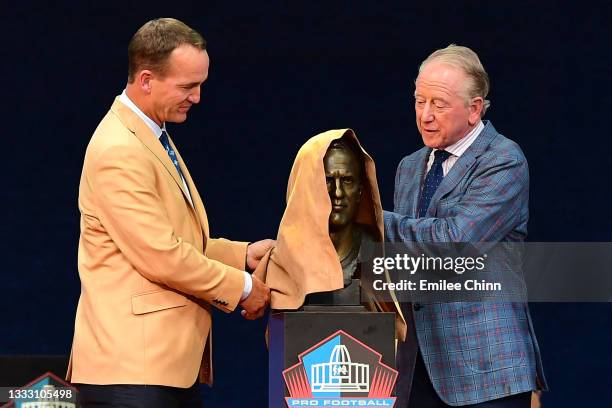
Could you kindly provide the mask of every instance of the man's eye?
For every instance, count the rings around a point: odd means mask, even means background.
[[[444,102],[440,101],[434,101],[433,104],[435,108],[439,108],[440,109],[446,107],[446,104]]]
[[[353,178],[349,177],[345,177],[344,179],[343,177],[343,183],[348,184],[352,184],[353,182]]]

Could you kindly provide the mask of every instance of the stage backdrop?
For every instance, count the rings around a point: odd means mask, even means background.
[[[173,15],[199,30],[209,42],[210,77],[203,87],[201,104],[190,111],[188,123],[168,126],[203,196],[214,235],[246,240],[274,237],[283,210],[287,177],[297,149],[312,135],[331,128],[352,127],[375,160],[384,207],[391,209],[395,169],[400,159],[422,145],[415,126],[412,97],[418,64],[433,50],[455,42],[476,49],[490,75],[492,108],[487,115],[499,131],[520,144],[528,158],[531,174],[530,239],[534,241],[612,241],[612,219],[606,214],[610,207],[609,154],[612,150],[609,129],[609,9],[604,2],[437,2],[429,3],[353,1],[297,2],[121,2],[121,6],[104,1],[94,5],[19,2],[2,8],[3,63],[2,180],[2,295],[0,299],[0,354],[68,354],[79,288],[76,261],[79,220],[77,192],[84,151],[94,128],[123,88],[127,77],[127,44],[134,31],[150,18]],[[531,306],[552,391],[543,400],[552,408],[612,403],[609,390],[611,319],[610,304],[540,304]],[[215,388],[205,393],[208,406],[266,406],[266,357],[263,322],[246,322],[238,315],[215,314]]]

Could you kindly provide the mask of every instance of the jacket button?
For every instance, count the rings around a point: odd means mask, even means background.
[[[415,311],[419,311],[422,307],[420,303],[415,303],[413,304],[413,308]]]

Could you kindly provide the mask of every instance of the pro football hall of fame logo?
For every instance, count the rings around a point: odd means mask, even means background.
[[[344,331],[339,330],[299,355],[299,363],[283,371],[283,375],[289,394],[285,399],[288,407],[345,407],[394,407],[396,398],[391,396],[398,375],[397,371],[381,362],[381,354],[367,346]]]

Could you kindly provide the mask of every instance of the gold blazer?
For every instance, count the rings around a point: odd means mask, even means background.
[[[203,382],[212,383],[210,304],[228,313],[236,308],[243,291],[246,243],[210,238],[207,216],[201,199],[182,158],[177,154],[194,206],[188,202],[181,178],[162,145],[147,125],[132,111],[117,99],[94,133],[86,151],[80,184],[78,202],[81,215],[78,266],[82,289],[76,313],[74,338],[67,379],[75,383],[100,384],[152,384],[187,388],[199,378]]]

